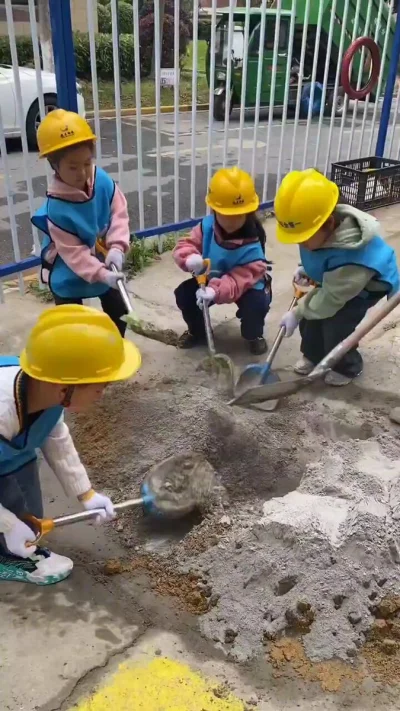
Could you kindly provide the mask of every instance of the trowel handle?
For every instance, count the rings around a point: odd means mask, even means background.
[[[31,525],[36,536],[34,541],[26,542],[30,545],[38,544],[42,537],[51,532],[55,528],[90,520],[102,513],[105,509],[97,508],[72,514],[68,514],[52,519],[41,519],[29,514],[23,518]],[[114,505],[114,509],[116,513],[123,511],[127,509],[143,505],[144,498],[138,498],[125,501]]]
[[[352,333],[332,350],[314,369],[307,377],[311,380],[316,380],[322,376],[341,360],[343,356],[353,348],[358,346],[358,343],[375,327],[400,304],[400,291],[389,299],[379,308],[370,313]]]
[[[127,313],[133,313],[133,309],[130,297],[126,288],[124,280],[121,278],[117,280],[117,284],[119,291],[124,303]],[[115,265],[111,263],[111,270],[115,273],[119,273],[119,271]]]

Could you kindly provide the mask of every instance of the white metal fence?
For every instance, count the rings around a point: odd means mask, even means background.
[[[242,8],[233,0],[222,11],[215,0],[207,12],[199,12],[198,0],[192,0],[190,57],[181,54],[182,11],[179,2],[154,2],[154,79],[141,75],[141,62],[146,46],[138,0],[132,2],[133,57],[131,76],[122,75],[118,0],[110,0],[113,81],[104,79],[102,57],[97,49],[97,0],[86,0],[90,76],[85,79],[86,106],[98,137],[97,160],[118,181],[128,200],[132,231],[161,234],[163,225],[176,230],[205,213],[205,196],[211,173],[222,166],[238,164],[253,174],[263,204],[273,199],[278,184],[288,171],[313,166],[329,174],[331,162],[374,154],[394,32],[393,0],[333,0],[329,5],[319,0],[263,0],[257,9],[247,0]],[[5,15],[13,71],[0,68],[0,147],[1,151],[0,214],[0,284],[13,273],[19,273],[19,287],[23,292],[22,261],[39,251],[39,236],[30,223],[30,216],[44,198],[50,173],[48,165],[32,149],[32,116],[35,122],[54,104],[55,78],[42,72],[35,0],[27,0],[32,42],[32,67],[26,71],[19,56],[18,23],[13,20],[13,0],[5,0]],[[374,38],[380,47],[382,63],[375,94],[364,102],[349,101],[341,89],[342,56],[352,40],[364,35]],[[399,87],[393,101],[385,156],[400,159]],[[159,30],[162,18],[171,13],[164,42],[172,42],[172,67],[163,67],[163,45]],[[170,68],[176,80],[170,89],[161,86],[164,68]],[[363,56],[355,76],[359,87],[365,79]],[[112,95],[113,113],[104,112],[104,97]],[[207,48],[198,31],[209,33]],[[149,96],[154,96],[154,109],[149,112]]]

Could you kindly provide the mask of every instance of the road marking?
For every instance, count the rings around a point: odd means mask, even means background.
[[[167,658],[155,658],[150,663],[122,664],[113,678],[102,688],[72,708],[76,711],[196,711],[202,710],[217,711],[244,711],[245,707],[242,701],[225,691],[217,682],[206,679],[186,665]]]

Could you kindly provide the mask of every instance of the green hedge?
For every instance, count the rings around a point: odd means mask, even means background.
[[[96,53],[98,77],[102,79],[112,79],[114,75],[112,36],[107,34],[97,34],[96,39]],[[87,33],[74,32],[74,38],[76,69],[78,78],[91,79],[91,73],[89,37]],[[120,72],[122,78],[132,80],[134,76],[134,50],[133,35],[120,35]],[[18,61],[20,66],[25,66],[33,63],[34,59],[31,38],[18,35],[17,40]],[[8,36],[1,36],[0,41],[0,64],[12,64]]]
[[[108,34],[99,34],[95,36],[97,72],[99,79],[112,79],[114,75],[113,49],[112,36]],[[89,37],[87,33],[74,32],[75,57],[77,78],[91,80],[90,48]],[[141,19],[140,27],[141,47],[141,76],[147,76],[150,70],[154,33],[154,16],[149,15]],[[120,73],[122,79],[134,80],[134,43],[132,34],[121,34],[119,38]],[[163,67],[173,67],[174,22],[172,17],[166,15],[164,19],[164,33],[161,62]],[[17,40],[18,61],[20,66],[34,65],[33,51],[31,38],[18,35]],[[0,36],[0,64],[12,64],[8,36]],[[180,33],[180,53],[182,58],[186,53],[189,36],[187,28],[181,22]]]
[[[98,77],[102,79],[112,79],[114,75],[113,49],[112,36],[108,34],[98,34],[96,37],[96,60]],[[82,33],[76,32],[74,35],[74,42],[77,77],[90,80],[91,76],[90,53],[89,37],[87,33]],[[133,35],[120,35],[119,42],[120,72],[122,78],[132,80],[134,76],[134,50]]]
[[[33,50],[31,38],[28,36],[19,36],[15,39],[17,40],[18,60],[20,66],[25,66],[34,62]],[[11,54],[8,35],[4,36],[0,36],[0,64],[12,65]]]
[[[132,4],[125,2],[119,2],[118,7],[118,13],[119,29],[121,34],[133,34],[133,13]],[[110,5],[98,5],[98,28],[100,33],[111,33],[112,31],[111,9]]]

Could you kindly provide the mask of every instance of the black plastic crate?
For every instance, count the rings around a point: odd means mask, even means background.
[[[366,211],[400,202],[400,161],[396,160],[377,157],[371,157],[332,163],[331,178],[339,187],[344,201],[353,206]]]

